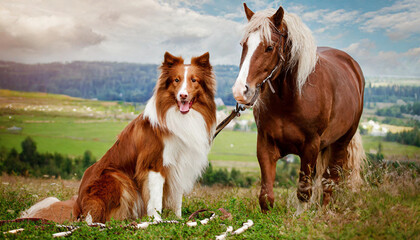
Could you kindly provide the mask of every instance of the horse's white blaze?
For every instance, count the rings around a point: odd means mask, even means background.
[[[248,50],[245,58],[243,62],[233,90],[234,92],[239,93],[242,95],[246,89],[245,87],[246,83],[249,73],[252,56],[253,56],[255,51],[259,45],[261,41],[260,35],[259,32],[253,32],[255,33],[251,33],[247,41]]]
[[[182,84],[182,85],[177,95],[177,100],[180,101],[181,101],[181,96],[180,98],[181,94],[183,94],[188,95],[187,88],[187,80],[188,70],[189,66],[185,66],[184,78]]]

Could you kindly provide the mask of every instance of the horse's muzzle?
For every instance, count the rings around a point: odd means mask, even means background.
[[[252,99],[254,95],[255,91],[256,90],[252,88],[247,85],[248,84],[235,83],[235,84],[232,89],[233,95],[236,101],[241,104],[248,105]]]

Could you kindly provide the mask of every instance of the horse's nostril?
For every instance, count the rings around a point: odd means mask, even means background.
[[[249,89],[248,85],[245,85],[244,95],[245,94],[249,91]]]

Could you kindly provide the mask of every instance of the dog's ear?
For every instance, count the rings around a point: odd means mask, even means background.
[[[208,67],[212,65],[210,65],[209,56],[209,52],[207,52],[202,55],[197,57],[193,57],[191,60],[191,64],[194,65],[204,67]]]
[[[183,64],[184,61],[182,57],[178,57],[174,56],[167,52],[165,52],[164,59],[164,63],[163,61],[162,65],[169,66],[169,67],[172,66],[179,64]]]

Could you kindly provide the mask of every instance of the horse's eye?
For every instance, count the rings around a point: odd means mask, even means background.
[[[179,82],[179,79],[177,78],[176,77],[175,82]]]
[[[191,80],[192,82],[196,82],[196,79],[192,78]]]
[[[268,52],[274,51],[273,50],[274,48],[272,46],[268,46],[265,51]]]

